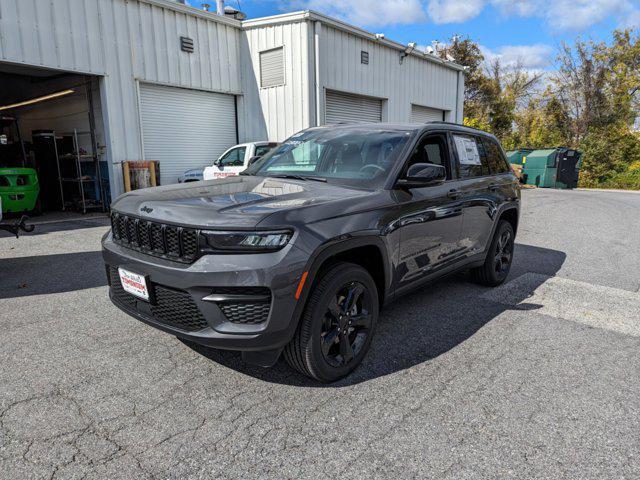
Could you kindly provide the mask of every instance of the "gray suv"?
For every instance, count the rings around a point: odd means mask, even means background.
[[[266,366],[274,365],[282,353],[293,368],[320,381],[331,382],[347,375],[363,360],[372,340],[381,307],[417,287],[456,270],[470,269],[475,280],[494,287],[504,281],[510,270],[518,221],[520,193],[517,181],[496,138],[481,131],[436,121],[428,124],[351,124],[312,128],[294,135],[236,177],[140,190],[122,195],[112,204],[112,228],[102,241],[112,303],[135,318],[191,342],[217,348],[241,351],[245,362]]]

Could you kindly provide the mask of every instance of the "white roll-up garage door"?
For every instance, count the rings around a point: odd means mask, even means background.
[[[140,84],[140,109],[145,160],[156,160],[160,162],[161,184],[165,185],[177,182],[177,178],[186,170],[210,165],[228,148],[237,143],[235,97],[231,95],[146,84]]]
[[[325,124],[332,124],[342,122],[382,122],[382,100],[374,98],[332,91],[327,90],[325,104]]]
[[[411,122],[416,123],[424,123],[432,121],[444,121],[444,114],[443,110],[426,107],[418,105],[412,105],[411,118]]]

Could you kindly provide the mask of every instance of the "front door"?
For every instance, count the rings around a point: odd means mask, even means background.
[[[245,164],[246,146],[236,147],[229,150],[222,155],[215,166],[214,174],[214,178],[223,178],[229,176],[236,176],[246,168]]]
[[[439,184],[397,192],[399,202],[401,206],[399,217],[396,222],[399,233],[399,253],[396,270],[396,288],[401,289],[454,262],[459,256],[459,240],[462,223],[462,209],[455,187],[456,181],[452,180],[451,160],[446,133],[427,134],[418,142],[402,171],[401,177],[413,163],[431,163],[444,166],[447,171],[447,180]]]

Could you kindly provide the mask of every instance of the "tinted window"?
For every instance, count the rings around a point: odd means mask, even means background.
[[[255,151],[255,156],[263,156],[270,151],[270,150],[274,148],[273,146],[263,145],[265,146],[256,146]]]
[[[483,138],[482,141],[485,147],[488,163],[492,174],[508,172],[510,168],[505,157],[503,155],[502,149],[496,141],[487,138]]]
[[[433,134],[425,137],[420,140],[414,149],[406,165],[403,174],[412,165],[418,163],[427,163],[445,166],[449,175],[450,166],[448,160],[448,156],[445,136],[437,134]]]
[[[410,136],[411,131],[364,128],[353,127],[330,129],[325,128],[308,130],[295,135],[276,147],[246,170],[243,174],[268,176],[297,175],[322,177],[327,180],[373,188],[381,186],[386,179],[399,154]]]
[[[246,147],[240,147],[231,150],[220,159],[220,164],[223,166],[242,166],[244,162]]]
[[[454,135],[453,137],[458,159],[460,178],[466,178],[477,177],[490,174],[490,170],[485,149],[483,143],[476,137],[465,135]]]

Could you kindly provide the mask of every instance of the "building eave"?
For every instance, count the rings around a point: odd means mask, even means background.
[[[137,0],[141,3],[144,3],[186,14],[192,16],[197,17],[216,22],[237,28],[242,28],[242,22],[238,20],[218,15],[214,12],[207,11],[179,3],[167,0]]]
[[[407,46],[401,43],[389,39],[376,37],[376,34],[334,18],[312,10],[307,10],[276,15],[248,20],[242,21],[242,29],[248,29],[290,23],[305,21],[318,21],[331,27],[380,44],[401,52],[406,50]],[[464,71],[464,67],[454,62],[451,62],[431,54],[414,49],[409,55],[459,71]]]

